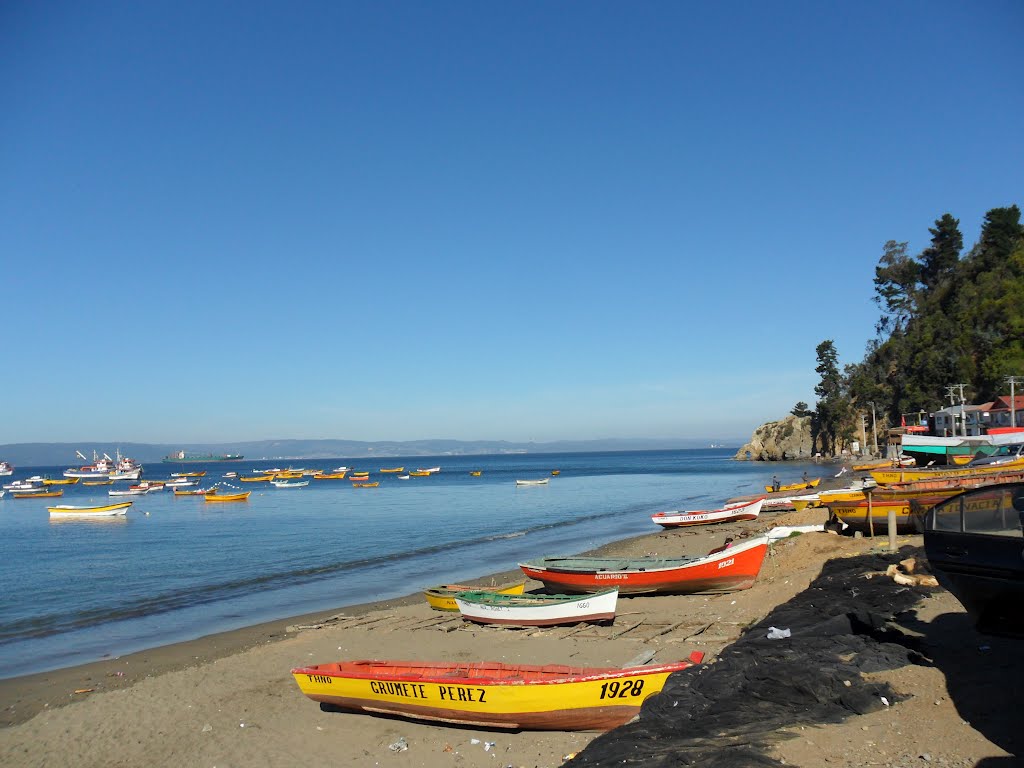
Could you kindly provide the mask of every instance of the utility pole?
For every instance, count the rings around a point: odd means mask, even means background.
[[[873,445],[873,456],[877,456],[878,452],[877,435],[876,423],[875,404],[874,402],[867,403],[871,406],[872,414]]]
[[[1010,427],[1016,427],[1015,410],[1015,385],[1018,383],[1024,383],[1024,378],[1012,376],[1007,376],[1004,380],[1010,384],[1011,392],[1011,420]]]
[[[964,402],[963,389],[965,385],[961,383],[944,386],[950,399],[951,406],[955,406],[955,397],[958,388],[961,404],[961,409],[962,431],[965,437],[967,432],[966,421],[966,415],[964,407]],[[954,413],[953,420],[953,436],[957,436],[956,422],[956,418]]]

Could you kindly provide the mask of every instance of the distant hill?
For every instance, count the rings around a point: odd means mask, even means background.
[[[399,441],[309,440],[294,439],[223,443],[191,443],[169,444],[93,442],[65,443],[17,443],[0,445],[0,459],[21,466],[77,465],[83,463],[76,455],[77,450],[91,459],[93,452],[114,456],[118,451],[143,463],[155,463],[174,451],[208,454],[241,454],[248,460],[277,459],[361,458],[367,457],[468,455],[513,453],[547,453],[708,448],[713,444],[717,447],[723,445],[720,439],[613,439],[537,442],[435,440]],[[725,444],[738,446],[742,441],[735,440]]]

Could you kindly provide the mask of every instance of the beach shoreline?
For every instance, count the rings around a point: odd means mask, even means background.
[[[553,767],[561,765],[599,736],[596,732],[514,731],[462,727],[360,713],[327,713],[300,693],[291,675],[292,668],[344,659],[409,659],[621,667],[651,656],[664,663],[701,651],[709,665],[766,616],[811,588],[829,560],[889,552],[887,539],[812,533],[775,542],[752,588],[718,595],[623,596],[613,624],[521,629],[478,626],[430,609],[419,589],[402,597],[304,614],[95,662],[1,681],[0,762],[20,768],[58,764],[86,768],[111,766],[245,765],[290,766],[298,761],[359,766],[388,764],[397,768]],[[770,756],[789,765],[859,768],[880,756],[882,766],[898,766],[925,753],[942,765],[975,767],[1012,759],[999,714],[977,715],[975,709],[994,706],[1009,713],[1016,702],[992,695],[993,685],[975,685],[971,676],[1000,678],[1020,671],[1013,645],[974,635],[961,606],[947,592],[939,589],[922,604],[921,619],[937,626],[957,669],[969,682],[956,682],[938,665],[912,665],[876,673],[901,695],[894,707],[832,723],[791,724]],[[821,524],[827,511],[812,509],[764,513],[755,521],[662,530],[611,542],[586,553],[626,557],[700,555],[726,538],[757,535],[775,526]],[[485,585],[522,579],[521,571],[502,571],[468,581]],[[964,648],[980,649],[974,671],[962,663]],[[964,691],[988,690],[983,702],[964,705]],[[921,549],[921,536],[900,536],[899,546]]]
[[[400,597],[338,606],[334,608],[286,617],[129,653],[21,676],[0,679],[0,701],[5,702],[0,714],[0,728],[25,722],[45,709],[73,704],[75,699],[64,694],[68,691],[94,689],[87,692],[120,690],[129,687],[145,677],[157,676],[242,653],[264,644],[282,640],[293,634],[289,628],[321,625],[339,615],[354,617],[374,612],[416,605],[425,600],[421,588]],[[485,586],[527,580],[520,569],[490,573],[460,582],[473,586]],[[657,537],[662,531],[653,531],[647,534],[619,539],[579,554],[596,556],[614,552],[644,540]]]

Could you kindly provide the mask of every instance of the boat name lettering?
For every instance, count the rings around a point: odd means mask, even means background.
[[[397,682],[390,682],[370,681],[370,690],[375,694],[382,695],[400,696],[407,698],[417,698],[422,699],[427,697],[424,684]]]
[[[330,676],[322,675],[317,675],[309,674],[308,677],[310,682],[314,682],[324,684],[332,684],[333,680]]]
[[[596,573],[593,577],[598,580],[604,579],[611,580],[619,580],[627,578],[626,574],[618,573]]]
[[[719,562],[718,567],[720,569],[728,566],[734,564],[736,558],[730,558]]]
[[[450,685],[448,686],[439,686],[438,688],[441,700],[468,702],[477,702],[486,703],[486,690],[482,688],[466,688],[459,686]]]
[[[602,684],[599,698],[603,699],[610,698],[625,698],[628,696],[637,696],[641,695],[644,685],[644,679],[638,679],[632,680],[629,679],[621,681],[612,681]]]
[[[576,607],[582,609],[588,608],[590,605],[589,601],[582,601],[576,603]]]

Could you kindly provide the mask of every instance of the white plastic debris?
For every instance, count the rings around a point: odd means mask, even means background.
[[[788,628],[780,629],[773,626],[771,626],[767,634],[767,639],[783,639],[791,637],[791,630]]]
[[[402,752],[408,750],[408,743],[404,737],[400,737],[397,741],[389,745],[389,749],[394,752]]]
[[[484,745],[484,749],[487,753],[488,752],[495,746],[495,742],[485,742]]]
[[[880,699],[884,706],[888,707],[889,705],[890,707],[890,703],[886,697],[882,696],[881,695]]]
[[[480,740],[475,738],[471,738],[470,742],[472,745],[476,745],[481,743],[481,741]]]

